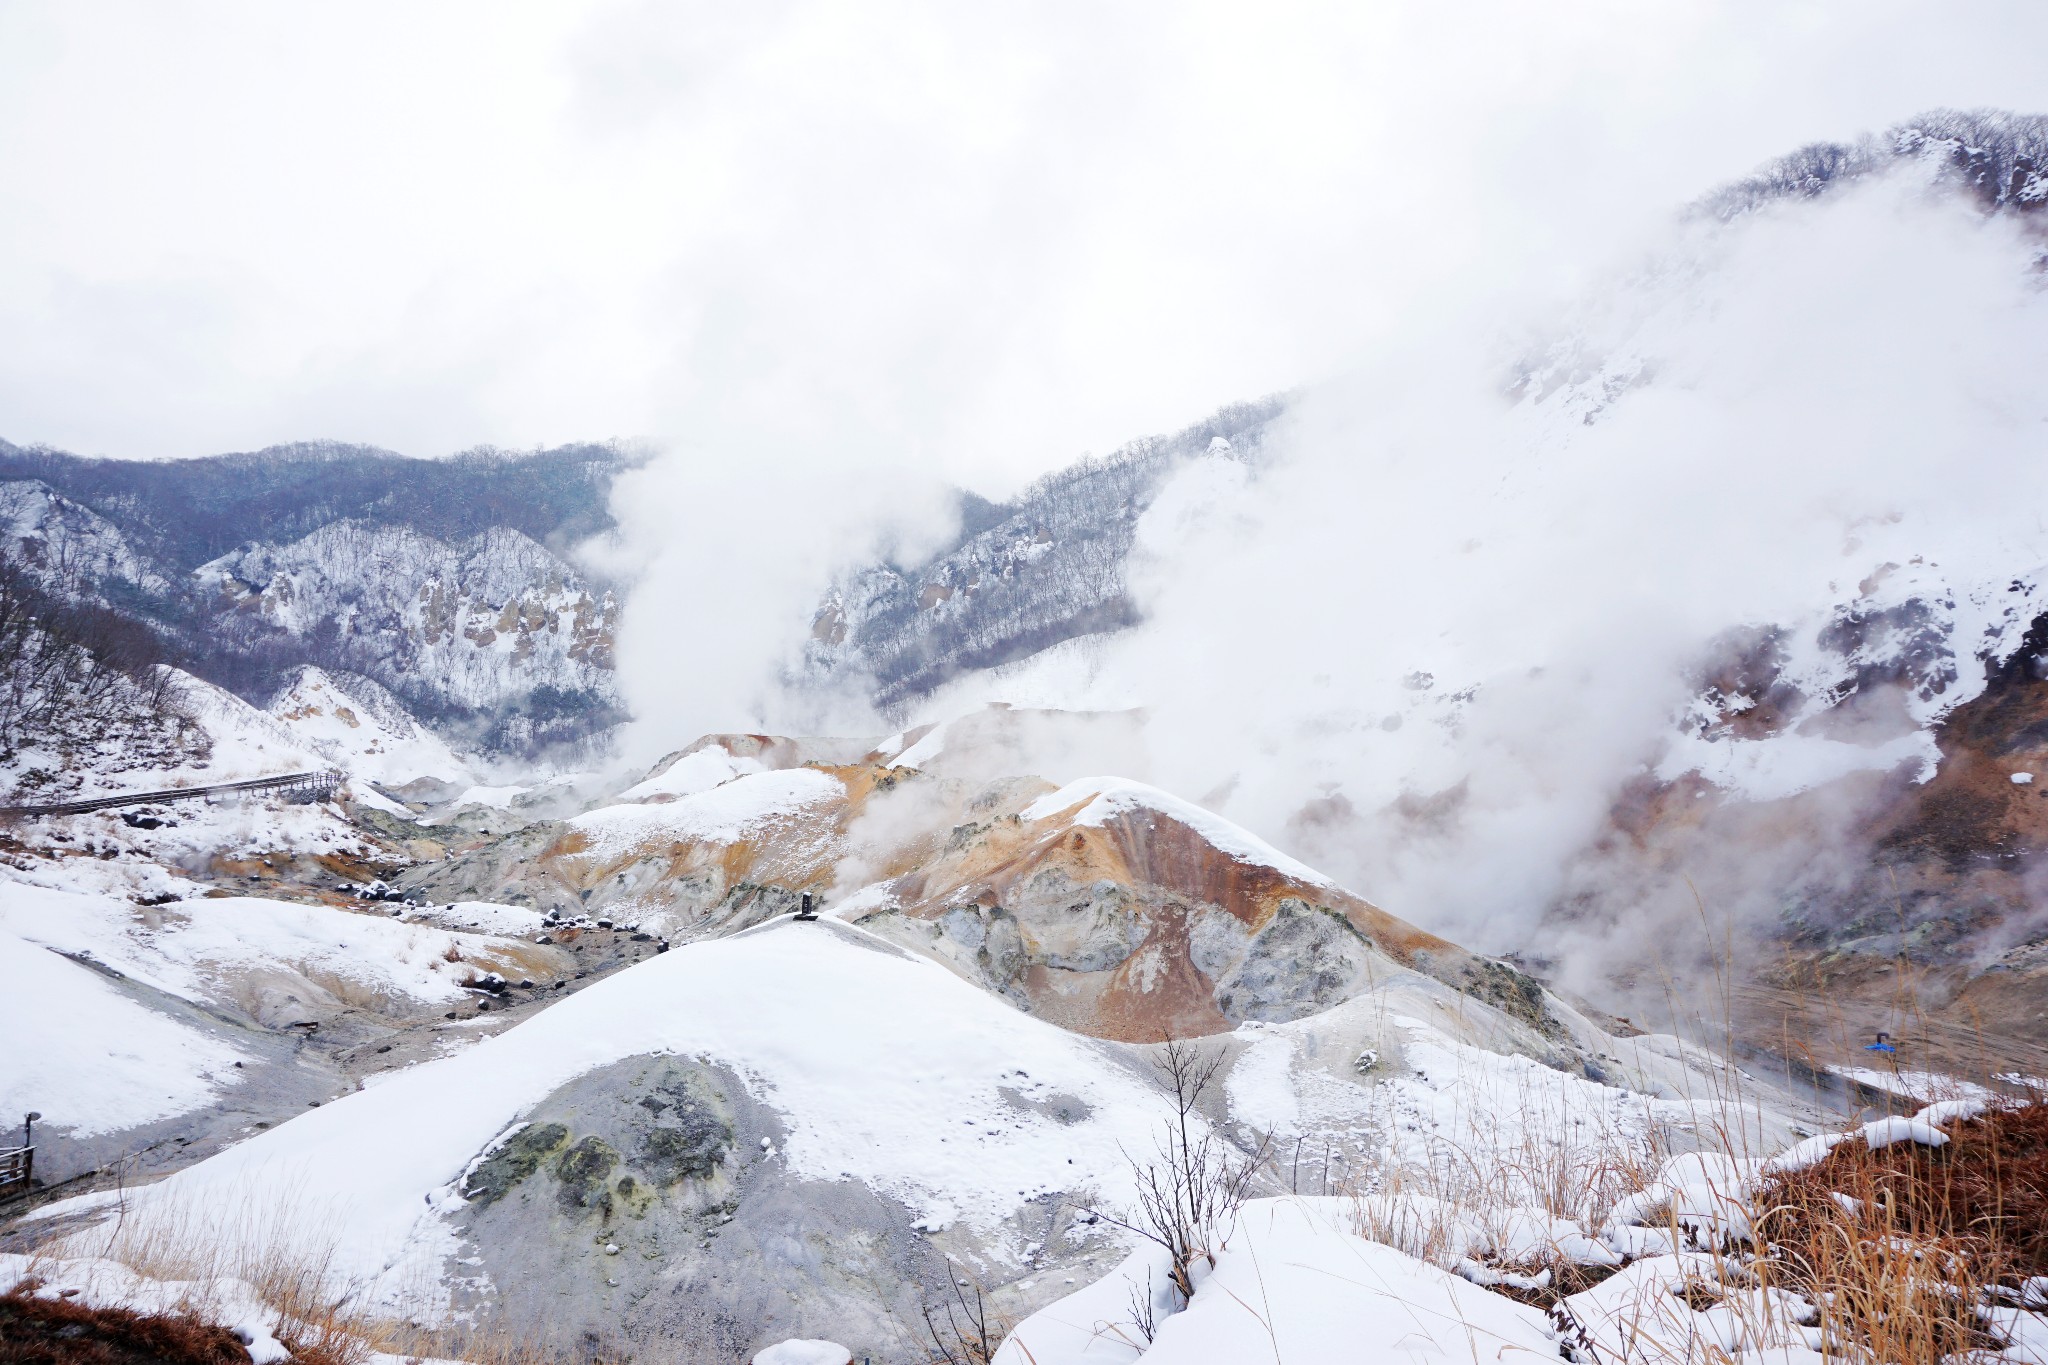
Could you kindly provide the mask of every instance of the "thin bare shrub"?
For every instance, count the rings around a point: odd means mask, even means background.
[[[960,1268],[948,1261],[946,1268],[948,1293],[921,1305],[921,1314],[931,1348],[927,1358],[930,1365],[989,1365],[1004,1340],[1009,1336],[1015,1324],[993,1308],[979,1280],[963,1274]]]
[[[1240,1149],[1199,1117],[1199,1106],[1219,1072],[1225,1054],[1170,1037],[1156,1063],[1175,1112],[1158,1138],[1153,1157],[1143,1161],[1125,1152],[1133,1173],[1138,1207],[1128,1215],[1094,1209],[1102,1220],[1154,1243],[1167,1251],[1176,1312],[1193,1297],[1196,1263],[1213,1264],[1270,1153],[1270,1138],[1261,1138],[1251,1150]]]

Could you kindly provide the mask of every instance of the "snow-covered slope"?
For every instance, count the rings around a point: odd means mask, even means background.
[[[298,1208],[304,1222],[284,1231],[333,1254],[333,1273],[414,1314],[472,1305],[559,1339],[602,1319],[630,1341],[678,1341],[682,1360],[732,1359],[789,1336],[830,1337],[886,1359],[914,1345],[915,1304],[944,1281],[948,1256],[1023,1306],[1058,1298],[1061,1278],[1115,1266],[1125,1251],[1072,1205],[1127,1209],[1135,1193],[1128,1153],[1147,1149],[1170,1112],[1138,1048],[1086,1039],[1021,1015],[949,973],[842,924],[781,922],[733,937],[682,947],[642,963],[459,1055],[413,1069],[305,1115],[130,1197],[127,1220],[194,1219],[234,1238],[251,1208]],[[1365,1004],[1324,1021],[1320,1058],[1271,1056],[1255,1031],[1229,1073],[1232,1121],[1267,1123],[1283,1097],[1344,1093],[1362,1120],[1373,1106],[1422,1105],[1432,1127],[1455,1111],[1539,1145],[1634,1131],[1682,1106],[1513,1063],[1453,1040],[1515,1025],[1481,1005],[1455,1015],[1447,987],[1413,976],[1398,997],[1442,1020],[1388,1040],[1386,1083],[1354,1069],[1355,1041],[1385,1026]],[[1638,1085],[1684,1077],[1685,1067],[1646,1051]],[[1423,1042],[1476,1059],[1461,1071]],[[545,1285],[545,1314],[529,1301]]]
[[[300,668],[268,704],[267,712],[331,765],[365,780],[388,786],[402,786],[422,778],[467,786],[475,779],[469,768],[444,742],[413,718],[398,700],[373,680],[357,675],[336,675],[308,664]]]
[[[324,1026],[355,1037],[444,1013],[453,1004],[475,998],[467,988],[490,975],[547,982],[567,971],[568,959],[556,950],[490,934],[466,933],[371,913],[257,897],[163,898],[194,886],[157,876],[170,889],[137,901],[86,889],[94,880],[62,865],[0,870],[0,1022],[12,1037],[38,1040],[0,1056],[0,1106],[45,1116],[44,1178],[58,1180],[147,1145],[232,1132],[237,1113],[251,1126],[324,1094],[342,1078],[303,1053],[303,1039]],[[119,876],[107,876],[107,891],[124,890]]]
[[[236,1077],[235,1067],[248,1055],[225,1039],[154,1011],[123,994],[96,972],[0,925],[0,976],[8,985],[0,994],[0,1023],[12,1037],[36,1037],[36,1045],[11,1048],[0,1062],[0,1100],[10,1113],[46,1113],[58,1132],[82,1138],[134,1128],[210,1104]],[[17,906],[28,901],[11,885],[4,898]]]
[[[114,584],[147,594],[168,592],[170,584],[112,523],[34,479],[0,482],[0,551],[18,557],[46,581],[86,591],[97,591]]]
[[[610,595],[588,588],[569,567],[527,536],[499,527],[453,545],[405,528],[336,522],[286,545],[253,544],[195,569],[194,582],[225,613],[242,614],[300,637],[324,630],[338,635],[337,654],[425,702],[462,709],[489,708],[520,700],[541,689],[590,696],[598,706],[612,698],[611,671],[615,608]]]
[[[171,669],[163,684],[167,700],[163,709],[152,709],[133,686],[109,698],[104,707],[82,708],[8,753],[0,763],[0,788],[24,804],[176,788],[200,787],[330,768],[330,761],[305,738],[274,717],[222,689]]]

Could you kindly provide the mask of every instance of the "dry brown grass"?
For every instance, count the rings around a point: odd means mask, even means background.
[[[1960,1351],[1997,1345],[1981,1326],[1976,1310],[1993,1290],[2048,1272],[2048,1105],[2039,1100],[1947,1125],[1950,1142],[1937,1148],[1904,1142],[1873,1151],[1861,1139],[1849,1138],[1811,1168],[1774,1177],[1758,1194],[1757,1236],[1769,1250],[1757,1263],[1762,1273],[1817,1305],[1828,1337],[1863,1348],[1881,1361],[1933,1363]]]
[[[249,1353],[229,1329],[190,1314],[146,1315],[122,1309],[96,1308],[67,1299],[36,1297],[32,1282],[0,1296],[0,1359],[12,1365],[249,1365]]]
[[[242,1287],[264,1305],[275,1324],[272,1331],[302,1365],[356,1365],[370,1354],[368,1342],[377,1324],[360,1306],[361,1290],[336,1272],[332,1241],[309,1231],[322,1225],[303,1208],[210,1211],[205,1215],[176,1205],[139,1202],[130,1197],[103,1223],[83,1230],[57,1231],[31,1255],[51,1264],[70,1258],[97,1257],[118,1263],[141,1276],[178,1287],[178,1301],[168,1305],[171,1315],[212,1322],[222,1314],[224,1298]]]

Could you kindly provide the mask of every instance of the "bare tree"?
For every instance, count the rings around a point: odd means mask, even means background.
[[[0,751],[10,751],[19,743],[49,729],[61,716],[88,717],[115,709],[150,716],[175,713],[176,705],[160,639],[148,625],[84,594],[77,584],[54,580],[16,553],[0,550]]]
[[[1199,1261],[1212,1265],[1235,1227],[1236,1216],[1248,1197],[1254,1177],[1266,1159],[1271,1139],[1263,1136],[1250,1151],[1237,1146],[1200,1118],[1199,1104],[1213,1083],[1224,1059],[1221,1050],[1204,1051],[1179,1038],[1169,1038],[1157,1066],[1175,1109],[1158,1140],[1153,1160],[1141,1161],[1125,1153],[1134,1171],[1138,1209],[1129,1218],[1094,1210],[1104,1221],[1132,1232],[1166,1249],[1170,1259],[1169,1274],[1178,1312],[1192,1297],[1194,1268]],[[1149,1330],[1149,1318],[1136,1325]]]

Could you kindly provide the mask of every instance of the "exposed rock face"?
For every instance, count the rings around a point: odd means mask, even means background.
[[[551,746],[582,743],[622,719],[612,672],[618,605],[605,586],[587,582],[556,552],[610,525],[605,501],[618,453],[592,448],[506,456],[484,451],[444,461],[410,460],[386,452],[322,445],[195,461],[133,462],[90,460],[0,443],[0,554],[29,568],[46,587],[111,608],[160,640],[172,664],[254,700],[290,685],[292,669],[308,663],[365,676],[468,744],[502,756],[529,757]]]
[[[631,1059],[597,1070],[565,1087],[471,1169],[462,1191],[471,1204],[461,1234],[496,1291],[476,1304],[493,1312],[499,1326],[560,1349],[661,1346],[663,1359],[722,1365],[779,1338],[830,1331],[880,1358],[912,1358],[921,1348],[919,1305],[945,1290],[949,1278],[944,1251],[913,1228],[917,1213],[856,1183],[804,1180],[790,1175],[778,1155],[788,1136],[780,1118],[725,1067],[658,1057]]]
[[[242,618],[298,636],[330,636],[337,656],[359,662],[359,670],[400,680],[399,688],[433,709],[477,709],[519,701],[539,690],[591,696],[600,706],[611,701],[616,606],[611,594],[590,588],[545,548],[515,531],[495,529],[454,545],[409,530],[342,522],[286,545],[255,545],[210,562],[194,572],[195,586],[231,621]]]
[[[1462,964],[1469,956],[1274,854],[1268,863],[1256,849],[1224,848],[1162,792],[1133,800],[1103,815],[1090,812],[1097,794],[1085,790],[1063,809],[1049,809],[1059,795],[1024,804],[1018,792],[987,792],[987,816],[957,827],[938,856],[879,888],[882,905],[859,921],[930,953],[1035,1013],[1078,1031],[1135,1042],[1223,1032],[1246,1020],[1285,1021],[1324,1009],[1407,967],[1437,970]]]
[[[530,828],[409,876],[405,884],[441,900],[481,897],[606,918],[675,941],[731,932],[797,910],[806,891],[828,910],[935,958],[1028,1011],[1082,1033],[1134,1042],[1223,1032],[1246,1020],[1291,1021],[1359,994],[1379,979],[1413,968],[1544,1028],[1544,995],[1501,983],[1513,974],[1389,915],[1218,818],[1152,789],[1108,780],[1059,792],[1033,778],[966,780],[896,766],[878,751],[865,762],[744,773],[692,796],[600,808],[566,822]],[[796,741],[740,743],[753,755],[800,753]]]
[[[718,788],[683,798],[607,806],[563,822],[534,826],[497,839],[441,864],[424,866],[405,879],[405,886],[438,898],[459,899],[475,893],[544,910],[601,915],[674,940],[742,928],[797,909],[802,891],[824,892],[844,851],[843,826],[878,782],[892,781],[882,769],[856,765],[761,771],[733,778]],[[737,819],[724,819],[723,803],[765,787],[774,789]],[[808,778],[786,791],[777,785],[788,771]]]
[[[1873,765],[1779,795],[1720,785],[1692,771],[1645,778],[1622,795],[1607,833],[1577,861],[1567,895],[1551,914],[1561,931],[1599,935],[1592,926],[1669,921],[1694,914],[1694,892],[1716,914],[1756,930],[1733,937],[1738,967],[1766,984],[1882,1003],[1897,991],[1899,966],[1914,963],[1920,1000],[1940,1018],[2048,1043],[2048,924],[2038,910],[2048,827],[2048,616],[2037,617],[2004,656],[1960,660],[1951,652],[1939,599],[1925,612],[1858,614],[1859,625],[1882,617],[1886,631],[1855,631],[1836,687],[1793,686],[1778,667],[1751,654],[1745,681],[1720,694],[1753,700],[1715,724],[1718,745],[1756,745],[1830,734],[1867,746]],[[1894,737],[1923,735],[1932,754],[1906,753],[1884,762]],[[1955,700],[1967,696],[1920,727],[1913,710]]]

